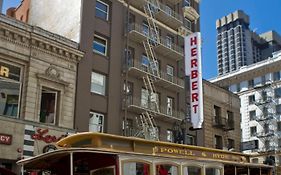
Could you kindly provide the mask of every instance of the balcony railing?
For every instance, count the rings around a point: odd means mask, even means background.
[[[155,118],[162,117],[161,119],[164,120],[178,120],[180,121],[184,119],[185,117],[185,113],[174,109],[167,108],[167,106],[159,105],[158,108],[154,105],[156,104],[154,103],[149,100],[141,100],[141,97],[137,98],[138,97],[132,97],[131,95],[130,100],[127,100],[127,109],[133,112],[140,113],[145,112],[143,111],[153,112],[151,113],[155,114]],[[159,113],[158,111],[157,109],[159,109]]]
[[[200,15],[198,13],[193,7],[189,6],[184,6],[183,9],[184,17],[185,17],[191,20],[192,21],[194,21],[198,19]]]
[[[258,135],[255,135],[259,138],[272,137],[274,136],[274,130],[269,130],[267,131],[262,131],[256,134]]]
[[[129,38],[129,39],[133,40],[137,42],[142,42],[147,39],[148,36],[149,38],[150,33],[149,35],[149,30],[145,30],[145,28],[141,25],[135,23],[131,23],[130,25],[129,23],[127,30]]]
[[[213,120],[213,127],[219,128],[227,131],[232,130],[236,129],[235,128],[234,124],[234,120],[232,120],[220,117],[214,117]]]
[[[151,66],[144,66],[141,62],[134,60],[134,64],[133,65],[129,65],[129,72],[131,72],[131,74],[136,76],[138,77],[142,77],[148,74],[155,78],[155,79],[159,79],[154,84],[170,89],[174,90],[173,89],[177,90],[177,88],[183,89],[184,87],[184,80],[181,79],[175,76],[168,75],[167,72],[162,71],[158,71],[160,73],[158,74],[157,74],[157,70],[154,70],[149,67]]]
[[[167,56],[173,59],[178,61],[179,60],[183,59],[184,53],[183,48],[171,42],[169,42],[164,38],[160,37],[160,41],[159,44],[154,47],[155,51],[159,53],[164,56]]]
[[[161,3],[158,3],[159,7],[158,10],[155,10],[155,15],[156,19],[157,19],[162,22],[166,24],[172,28],[176,29],[182,25],[183,25],[183,20],[182,16],[181,16],[172,9],[169,7]]]
[[[255,105],[258,106],[264,105],[269,103],[273,102],[273,98],[270,96],[263,96],[263,97],[255,101]]]
[[[260,122],[263,121],[270,120],[274,118],[274,114],[269,112],[266,113],[268,114],[265,114],[257,116],[256,115],[256,119],[255,117],[256,121]]]

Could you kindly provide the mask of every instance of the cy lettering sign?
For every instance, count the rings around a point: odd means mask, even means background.
[[[11,135],[3,134],[0,133],[0,144],[11,145],[12,143],[12,136]]]

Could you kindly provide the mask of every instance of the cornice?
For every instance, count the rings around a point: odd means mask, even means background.
[[[40,28],[31,26],[10,18],[0,15],[0,39],[5,40],[14,44],[17,45],[28,48],[32,48],[40,51],[57,57],[68,61],[78,63],[82,58],[84,53],[78,50],[78,44],[72,41],[58,35],[51,33]]]

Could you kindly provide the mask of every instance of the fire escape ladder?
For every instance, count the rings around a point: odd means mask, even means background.
[[[158,62],[156,56],[156,54],[148,38],[147,39],[147,40],[143,42],[143,44],[147,57],[149,61],[149,71],[151,71],[150,73],[157,77],[160,77]]]
[[[153,41],[158,43],[160,41],[159,34],[155,21],[155,18],[154,13],[156,12],[152,12],[158,9],[159,5],[159,4],[158,0],[154,0],[154,2],[147,2],[147,3],[144,7],[145,15],[146,13],[147,20],[149,27],[149,38],[153,40]]]

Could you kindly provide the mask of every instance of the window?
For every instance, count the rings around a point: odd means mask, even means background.
[[[171,36],[167,35],[166,38],[166,45],[168,48],[172,48],[173,38]]]
[[[157,164],[155,170],[156,168],[156,175],[178,175],[179,173],[178,167],[173,165],[167,164]]]
[[[281,121],[278,121],[277,124],[277,131],[281,131]]]
[[[172,116],[173,114],[173,100],[174,102],[173,98],[169,97],[167,97],[167,115],[168,115]]]
[[[89,132],[103,132],[104,124],[104,115],[99,113],[94,112],[90,112],[89,127]]]
[[[274,72],[273,75],[273,80],[276,81],[280,80],[280,72],[278,71],[279,72]]]
[[[149,104],[149,91],[146,89],[142,89],[141,92],[141,106],[147,108],[148,108]]]
[[[128,67],[132,67],[134,64],[134,56],[135,52],[134,48],[130,47],[129,47],[126,53],[126,65],[127,63]]]
[[[106,82],[106,78],[105,75],[100,74],[95,72],[92,72],[91,81],[91,92],[102,95],[105,95]]]
[[[281,114],[281,104],[279,104],[275,106],[276,108],[276,114],[279,115]]]
[[[167,141],[170,142],[174,142],[173,131],[171,130],[167,130]]]
[[[222,141],[222,137],[217,135],[215,135],[215,148],[218,149],[222,149],[223,148]]]
[[[264,85],[266,81],[266,80],[265,76],[261,76],[261,84]]]
[[[234,149],[235,147],[235,141],[232,139],[228,139],[228,149]]]
[[[250,120],[255,120],[256,116],[256,111],[254,110],[249,112]]]
[[[167,66],[167,77],[168,81],[173,82],[174,72],[174,68],[172,66],[168,65]]]
[[[102,1],[98,0],[96,2],[96,17],[98,17],[102,19],[107,21],[109,16],[109,5]]]
[[[147,56],[146,55],[142,55],[141,58],[141,69],[146,72],[150,71],[149,70],[149,60]]]
[[[134,133],[133,120],[131,119],[126,119],[126,121],[124,121],[125,125],[124,123],[126,131],[126,136],[134,136],[135,132]]]
[[[94,37],[93,47],[93,51],[96,53],[103,54],[101,55],[107,56],[107,39],[104,38],[100,36],[96,35]]]
[[[149,24],[148,26],[147,22],[143,22],[142,27],[142,32],[145,36],[149,36]]]
[[[274,88],[275,98],[280,98],[281,96],[281,88],[276,88],[275,90]]]
[[[211,168],[206,168],[206,175],[222,175],[222,173],[221,169],[217,168],[215,168],[209,167]]]
[[[234,116],[233,112],[229,111],[227,111],[227,127],[233,129],[234,129]]]
[[[183,3],[184,8],[186,5],[187,7],[190,6],[190,0],[184,0]]]
[[[217,124],[221,124],[221,108],[215,105],[214,106],[214,123]]]
[[[252,79],[253,80],[249,80],[248,83],[248,87],[249,89],[254,87],[254,80]]]
[[[133,83],[131,82],[127,82],[127,86],[124,81],[124,87],[123,92],[124,90],[124,94],[126,97],[125,101],[126,100],[127,100],[126,103],[126,105],[129,105],[133,103]]]
[[[184,172],[186,173],[183,175],[201,175],[202,173],[202,168],[201,167],[191,166],[187,166],[189,167],[184,167],[183,169],[183,173]]]
[[[191,145],[195,145],[195,137],[191,135],[186,135],[186,144]]]
[[[188,30],[192,30],[192,23],[189,19],[185,18],[184,19],[183,24],[185,28],[190,29]]]
[[[46,88],[43,87],[41,93],[41,99],[40,116],[40,122],[45,123],[51,124],[55,124],[56,118],[57,105],[58,93],[59,93],[58,91],[50,90]]]
[[[251,95],[247,98],[249,99],[249,104],[254,104],[255,100],[255,95]]]
[[[123,163],[123,173],[120,174],[129,175],[133,174],[136,175],[142,175],[146,173],[144,173],[145,171],[148,175],[151,174],[150,169],[150,164],[145,163],[141,162],[127,162]]]
[[[240,92],[241,88],[240,87],[240,83],[236,84],[237,93],[238,92]]]
[[[250,134],[253,138],[254,135],[255,137],[257,133],[257,129],[256,126],[252,126],[254,127],[250,127]]]
[[[281,148],[281,138],[279,138],[278,141],[278,147]],[[280,160],[281,160],[281,159],[280,158]]]
[[[3,115],[8,117],[17,118],[18,116],[19,110],[20,90],[21,82],[20,78],[21,74],[21,69],[18,67],[8,64],[1,62],[0,63],[0,115]]]

